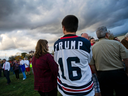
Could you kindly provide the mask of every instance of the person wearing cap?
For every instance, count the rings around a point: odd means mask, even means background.
[[[25,68],[26,72],[26,74],[27,76],[29,72],[30,75],[30,71],[29,60],[28,61],[26,56],[24,59]]]
[[[127,50],[128,48],[128,33],[127,33],[124,38],[121,42],[126,48]]]
[[[99,27],[96,32],[98,39],[99,37],[99,42],[98,42],[92,47],[93,57],[90,63],[91,66],[93,70],[97,69],[97,74],[100,85],[101,91],[101,95],[104,96],[113,96],[113,92],[115,91],[116,96],[128,96],[128,91],[127,93],[128,87],[128,52],[127,50],[121,43],[114,40],[108,40],[109,34],[106,27],[104,26],[100,27]],[[126,69],[124,72],[124,69],[123,62],[124,61],[125,63]],[[122,60],[123,59],[123,61]]]
[[[10,63],[5,60],[7,59],[3,59],[3,64],[4,62],[2,69],[4,69],[4,73],[7,80],[7,85],[10,84],[11,81],[9,75],[10,67]]]

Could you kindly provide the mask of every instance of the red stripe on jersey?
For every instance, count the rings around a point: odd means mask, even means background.
[[[77,92],[89,90],[93,87],[93,82],[91,85],[84,89],[77,90],[65,88],[66,87],[61,86],[64,90],[68,91]],[[60,81],[57,77],[57,80],[60,84]]]
[[[69,36],[67,37],[62,37],[59,39],[64,39],[73,38],[77,38],[79,36]]]
[[[65,88],[62,86],[63,89],[67,91],[77,92],[84,91],[91,89],[93,86],[93,82],[90,86],[84,89],[78,90],[76,90]]]
[[[59,79],[57,77],[57,81],[60,83],[61,83]]]

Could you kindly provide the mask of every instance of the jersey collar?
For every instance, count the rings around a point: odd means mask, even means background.
[[[73,38],[77,38],[79,36],[72,34],[69,34],[65,35],[59,39],[64,39]]]

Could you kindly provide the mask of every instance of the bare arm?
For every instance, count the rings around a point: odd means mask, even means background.
[[[91,68],[93,72],[97,75],[97,71],[95,65],[90,65]]]

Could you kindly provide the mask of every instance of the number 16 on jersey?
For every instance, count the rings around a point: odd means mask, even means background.
[[[79,63],[80,63],[80,59],[77,57],[68,57],[66,61],[67,63],[67,68],[66,69],[68,70],[64,70],[64,66],[63,68],[64,65],[62,59],[63,58],[59,58],[58,63],[59,63],[62,74],[61,75],[63,79],[66,79],[65,74],[64,75],[65,71],[68,72],[69,79],[72,81],[78,80],[81,79],[82,75],[81,73],[81,69],[78,67],[73,67],[72,64],[73,60],[76,64]],[[73,71],[76,71],[77,75],[75,76],[73,75]]]

